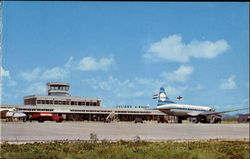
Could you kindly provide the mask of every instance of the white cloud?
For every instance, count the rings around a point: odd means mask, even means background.
[[[46,85],[45,84],[40,82],[38,82],[31,84],[24,92],[24,93],[29,94],[44,94],[46,91]]]
[[[223,89],[233,89],[237,87],[236,84],[235,80],[235,76],[233,75],[232,75],[227,79],[225,79],[221,80],[220,88]]]
[[[38,67],[35,68],[29,72],[21,72],[19,75],[19,77],[27,81],[50,80],[49,79],[55,80],[57,79],[59,80],[67,78],[69,76],[70,72],[71,71],[76,69],[75,64],[73,67],[74,62],[74,58],[72,55],[65,64],[61,67],[57,66],[49,69],[46,69]],[[92,57],[84,57],[79,63],[77,69],[84,71],[91,70],[101,70],[106,71],[111,67],[114,62],[114,61],[113,57],[109,58],[101,58],[99,61]],[[5,71],[4,74],[6,76],[10,73]]]
[[[106,79],[97,79],[95,78],[87,80],[84,80],[84,83],[91,86],[98,91],[105,91],[105,96],[109,96],[111,98],[119,97],[122,101],[125,100],[129,103],[133,100],[138,100],[147,98],[151,98],[151,95],[157,93],[159,90],[159,88],[164,85],[167,92],[171,96],[181,95],[186,89],[188,87],[184,86],[172,86],[167,84],[166,80],[160,81],[158,79],[154,79],[144,78],[137,77],[131,80],[127,79],[123,79],[123,80],[116,78],[112,76],[110,76]]]
[[[119,78],[111,76],[104,78],[100,78],[96,77],[88,79],[82,79],[82,86],[87,90],[94,89],[94,94],[103,100],[102,105],[108,107],[118,105],[145,105],[150,104],[153,108],[158,101],[151,100],[153,94],[158,93],[161,86],[165,87],[166,92],[171,100],[175,100],[178,95],[183,96],[188,87],[184,85],[172,85],[166,80],[162,78],[158,78],[154,79],[142,77],[138,77],[130,79]]]
[[[86,83],[91,86],[98,91],[104,92],[105,96],[109,96],[111,98],[118,97],[123,100],[134,99],[134,97],[141,97],[144,93],[145,95],[144,90],[140,90],[140,87],[137,87],[135,81],[132,81],[128,79],[122,80],[124,79],[119,79],[112,76],[107,77],[109,78],[103,79],[99,79],[93,78],[95,79],[84,80],[84,83]]]
[[[109,82],[103,81],[102,81],[98,83],[96,87],[96,88],[100,88],[101,89],[110,91],[112,88]]]
[[[180,87],[174,86],[167,86],[166,88],[165,86],[165,90],[167,94],[167,95],[174,96],[180,95],[188,88],[186,87],[182,87],[178,86]]]
[[[122,81],[118,79],[113,77],[114,76],[109,76],[108,80],[103,80],[99,81],[97,80],[93,80],[97,83],[94,86],[95,89],[101,88],[100,89],[111,91],[110,90],[122,89],[127,88],[132,88],[134,87],[134,83],[129,80],[126,80]]]
[[[72,64],[74,59],[72,55],[64,65],[63,67],[59,67],[57,66],[50,69],[46,69],[38,67],[34,68],[31,72],[21,72],[19,75],[19,77],[27,81],[45,80],[52,79],[52,80],[59,79],[63,79],[67,78],[70,72],[71,67],[72,69]]]
[[[17,81],[16,83],[15,81],[11,79],[11,76],[9,71],[4,69],[5,68],[1,67],[0,72],[1,78],[3,81],[1,82],[5,83],[6,82],[6,85],[12,87],[17,85]],[[6,81],[4,81],[6,80],[2,78],[5,77],[9,80]]]
[[[145,96],[145,92],[143,91],[139,91],[135,92],[134,96],[135,94],[135,97],[140,97]]]
[[[168,83],[165,79],[162,80],[156,79],[142,78],[136,77],[134,81],[133,80],[134,85],[139,86],[135,88],[139,88],[138,92],[144,92],[144,95],[154,94],[159,92],[159,88],[163,86],[165,87],[165,90],[167,94],[173,97],[174,96],[182,94],[187,88],[186,86],[179,86],[169,85],[169,81]],[[140,86],[142,87],[139,87]],[[144,91],[141,91],[142,90]]]
[[[194,70],[194,68],[190,66],[187,66],[181,65],[178,69],[172,72],[165,72],[161,73],[161,76],[165,78],[169,81],[184,82],[186,82],[188,80],[188,76],[192,74]]]
[[[69,73],[68,71],[67,71],[63,68],[58,67],[54,67],[54,68],[47,70],[44,72],[43,73],[41,77],[41,79],[63,79],[67,77]]]
[[[72,56],[70,56],[70,57],[66,63],[65,63],[64,67],[67,68],[71,68],[74,61],[74,57]]]
[[[199,90],[205,89],[203,88],[205,87],[201,84],[197,84],[196,88],[194,89]]]
[[[69,73],[65,68],[57,67],[52,68],[47,70],[42,69],[38,67],[36,68],[35,68],[30,72],[24,72],[20,73],[19,77],[20,77],[25,80],[28,81],[42,80],[55,79],[63,79],[67,77]]]
[[[10,79],[10,74],[8,70],[4,70],[4,69],[1,65],[0,74],[1,78],[4,77],[8,77],[6,78]]]
[[[161,41],[151,44],[149,48],[145,54],[143,56],[144,58],[153,60],[157,61],[161,60],[165,60],[179,62],[183,63],[189,61],[191,57],[198,58],[214,58],[220,54],[228,50],[230,46],[228,44],[226,40],[219,40],[215,42],[207,41],[202,41],[194,40],[187,44],[183,43],[182,41],[182,37],[179,35],[175,34],[165,38],[162,38]]]
[[[19,78],[20,77],[25,80],[30,81],[36,80],[36,79],[40,78],[42,70],[40,69],[42,68],[36,67],[38,68],[34,68],[31,72],[23,72],[19,74]]]
[[[138,84],[143,84],[141,85],[145,84],[143,85],[148,84],[149,84],[153,81],[150,79],[146,78],[142,78],[136,77],[135,80]]]
[[[85,57],[81,59],[78,66],[78,69],[84,71],[94,71],[99,70],[106,71],[113,65],[114,61],[113,57],[109,58],[101,58],[98,62],[98,60],[92,57]]]
[[[12,87],[17,85],[17,82],[16,82],[12,80],[10,80],[7,85],[8,86]]]

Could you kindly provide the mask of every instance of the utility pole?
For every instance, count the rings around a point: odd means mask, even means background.
[[[3,2],[4,1],[0,0],[0,104],[2,104],[2,91],[3,93],[2,89],[2,85],[3,87],[2,82],[3,74],[2,70],[3,72],[2,63],[2,50],[3,46],[2,41],[3,34],[2,30],[3,26],[2,19],[3,21],[2,14],[3,6]]]

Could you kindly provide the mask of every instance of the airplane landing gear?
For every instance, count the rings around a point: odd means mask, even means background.
[[[194,121],[193,119],[194,123],[200,123],[198,122],[203,123],[209,123],[210,122],[207,118],[206,116],[198,116]]]
[[[192,122],[197,124],[199,121],[198,117],[197,119],[196,117],[195,120],[194,118]]]
[[[210,121],[210,123],[216,124],[217,123],[221,123],[221,118],[213,117],[212,118]]]

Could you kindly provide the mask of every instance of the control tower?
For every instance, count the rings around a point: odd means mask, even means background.
[[[52,82],[54,83],[47,83],[47,95],[50,96],[70,96],[69,91],[70,84],[66,83]]]

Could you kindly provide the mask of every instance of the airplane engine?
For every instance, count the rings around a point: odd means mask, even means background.
[[[16,118],[26,118],[27,115],[24,113],[13,113],[13,117]]]

